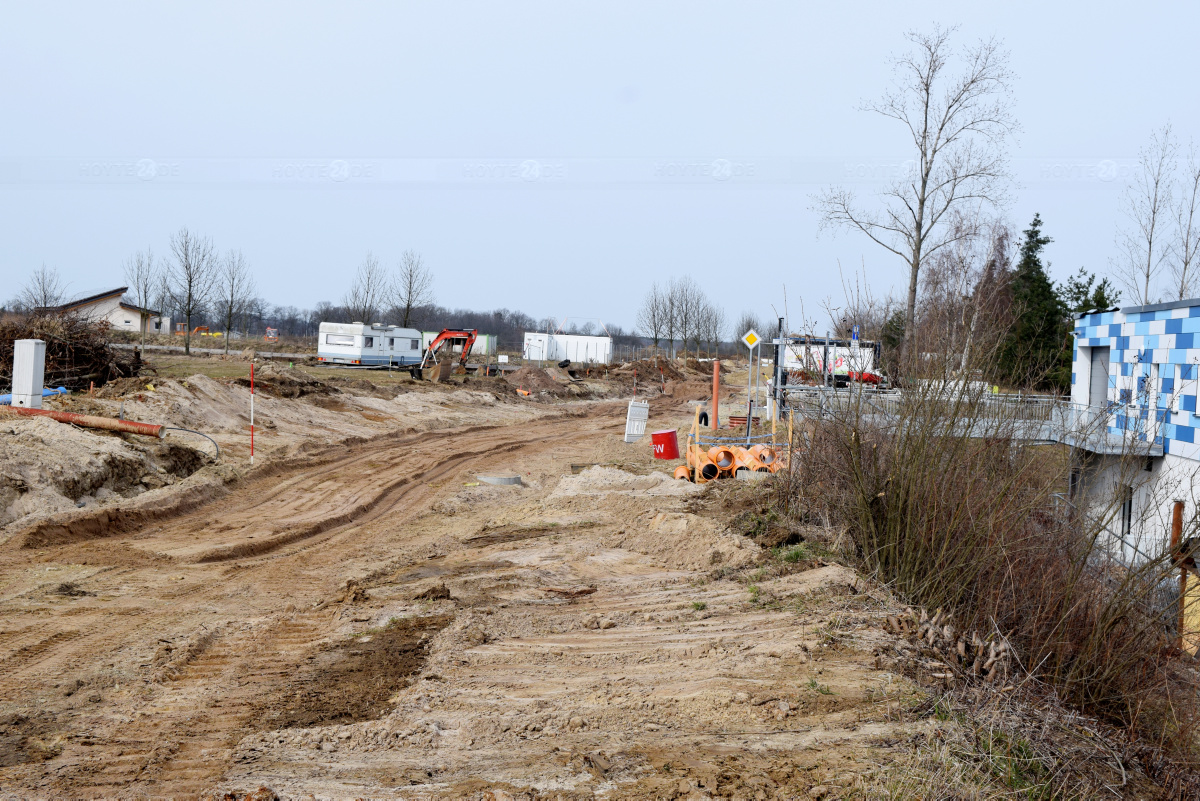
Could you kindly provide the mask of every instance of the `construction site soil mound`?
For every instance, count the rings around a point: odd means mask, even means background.
[[[663,394],[681,401],[702,400],[712,399],[712,381],[703,379],[691,379],[682,381],[668,381],[665,386]],[[722,386],[722,398],[729,394],[729,388]]]
[[[586,495],[590,496],[603,495],[615,493],[631,495],[667,496],[683,497],[701,491],[701,487],[687,481],[675,479],[672,475],[661,472],[652,472],[647,475],[639,475],[615,468],[603,466],[594,466],[585,469],[578,474],[561,478],[550,498]]]
[[[642,360],[622,363],[614,372],[631,376],[636,369],[638,381],[663,380],[683,380],[687,377],[668,359],[661,359],[657,360]]]
[[[711,375],[713,361],[702,362],[695,358],[688,358],[686,364],[688,369],[699,373]],[[720,361],[719,371],[723,374],[729,372],[724,361]]]
[[[565,390],[562,384],[548,375],[545,369],[528,366],[524,366],[519,369],[506,375],[504,379],[512,386],[532,392],[544,392],[557,395],[563,394]]]
[[[302,370],[273,362],[267,361],[256,366],[255,375],[255,390],[282,398],[292,398],[315,394],[329,394],[337,391],[334,387]],[[248,377],[238,378],[232,381],[241,386],[249,387],[250,381]],[[374,387],[368,383],[367,386]]]
[[[44,417],[12,417],[0,414],[0,528],[18,521],[27,522],[36,517],[135,497],[147,491],[176,483],[198,470],[207,461],[203,454],[175,443],[149,438],[123,438],[117,435],[102,434],[62,424]]]

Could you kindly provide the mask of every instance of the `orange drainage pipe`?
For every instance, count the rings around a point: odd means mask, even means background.
[[[737,454],[736,465],[736,469],[747,469],[754,472],[768,472],[769,470],[765,464],[760,461],[750,449],[739,448],[735,450]]]
[[[776,459],[776,455],[774,449],[767,445],[761,444],[756,444],[749,449],[750,454],[764,465],[770,466]]]
[[[161,439],[165,437],[165,427],[161,425],[136,422],[53,410],[18,407],[1,407],[0,411],[20,416],[44,416],[60,422],[76,425],[81,427],[106,430],[143,435]]]
[[[691,472],[688,467],[681,465],[676,467],[674,473],[674,478],[678,480],[691,480]]]
[[[707,454],[714,466],[723,474],[728,474],[732,472],[736,465],[736,455],[731,449],[723,446],[714,446],[709,449]]]

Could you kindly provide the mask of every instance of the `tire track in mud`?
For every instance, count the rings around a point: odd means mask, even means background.
[[[335,627],[338,607],[296,612],[286,610],[286,598],[328,593],[350,567],[379,559],[380,521],[401,511],[420,517],[427,499],[441,490],[433,483],[460,470],[496,465],[505,454],[594,434],[616,425],[624,405],[594,406],[589,415],[564,415],[507,426],[484,426],[355,444],[338,458],[319,458],[313,470],[300,465],[237,484],[214,500],[102,540],[154,552],[160,546],[232,523],[230,510],[245,502],[239,517],[251,522],[263,504],[299,511],[317,528],[304,536],[268,541],[198,563],[174,561],[95,574],[102,584],[89,587],[115,599],[136,598],[140,605],[136,616],[87,598],[93,608],[72,608],[69,615],[40,611],[9,617],[9,625],[27,635],[13,639],[28,647],[29,623],[36,622],[41,634],[32,654],[0,644],[8,706],[34,707],[33,699],[53,686],[111,661],[137,662],[161,636],[180,636],[235,615],[235,624],[157,680],[142,666],[129,668],[150,682],[132,697],[114,699],[84,716],[93,722],[82,731],[62,731],[70,743],[60,758],[31,769],[43,776],[38,792],[96,796],[190,796],[211,787],[227,767],[237,740],[251,728],[258,703],[289,676]],[[371,483],[415,458],[433,462],[425,470],[391,482]],[[8,551],[12,561],[43,562],[60,550],[67,557],[74,545],[43,551]],[[349,514],[338,507],[354,492],[362,496]],[[338,481],[338,491],[319,494],[315,488]],[[216,611],[234,600],[241,612]],[[76,711],[63,718],[84,723]],[[371,459],[378,465],[368,472],[361,469]],[[213,538],[228,539],[235,526]],[[186,576],[165,575],[184,567]]]

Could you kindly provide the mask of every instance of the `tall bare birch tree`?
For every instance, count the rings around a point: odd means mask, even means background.
[[[957,53],[949,41],[955,29],[936,28],[929,34],[911,32],[906,35],[913,49],[894,61],[894,87],[864,109],[900,123],[912,151],[912,168],[881,192],[877,209],[863,208],[851,190],[833,186],[816,198],[815,209],[821,214],[823,226],[843,227],[859,231],[906,262],[909,273],[902,351],[909,353],[915,333],[916,302],[921,269],[932,255],[958,240],[960,230],[949,224],[949,214],[960,209],[1003,206],[1009,174],[1006,145],[1019,126],[1012,112],[1011,74],[1007,54],[996,39],[984,40]],[[951,62],[961,65],[954,73]]]

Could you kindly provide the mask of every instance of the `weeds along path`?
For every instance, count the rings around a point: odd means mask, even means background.
[[[484,427],[362,442],[235,486],[223,496],[174,518],[160,520],[143,529],[48,547],[7,547],[0,555],[0,709],[8,724],[0,748],[0,784],[37,795],[79,797],[194,796],[215,783],[228,768],[238,739],[259,726],[265,703],[329,642],[356,590],[344,583],[390,564],[421,564],[437,547],[409,541],[409,524],[426,515],[438,496],[473,480],[475,471],[502,470],[539,452],[591,438],[617,435],[623,423],[624,404],[589,404],[586,412],[503,427]]]

